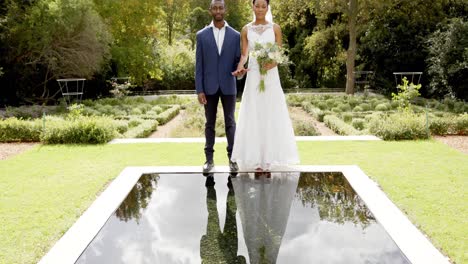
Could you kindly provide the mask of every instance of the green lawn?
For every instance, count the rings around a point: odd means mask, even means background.
[[[106,145],[96,146],[41,146],[8,160],[0,161],[0,257],[0,263],[36,263],[92,202],[100,191],[126,166],[202,165],[203,161],[203,144],[169,144]],[[377,181],[388,195],[410,219],[430,237],[435,245],[457,263],[468,263],[467,246],[468,222],[467,192],[468,172],[468,156],[435,141],[410,141],[406,142],[299,142],[302,165],[344,165],[357,164],[371,177]],[[215,159],[217,165],[227,164],[224,144],[217,144]]]

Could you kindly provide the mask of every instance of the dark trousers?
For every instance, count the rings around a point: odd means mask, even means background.
[[[215,137],[216,133],[215,133],[217,110],[219,99],[221,99],[224,114],[225,124],[225,130],[228,144],[227,149],[228,158],[231,158],[232,151],[234,143],[234,138],[236,127],[235,119],[235,115],[236,95],[223,95],[220,89],[216,94],[212,95],[206,95],[207,103],[204,107],[205,107],[205,115],[206,119],[205,128],[205,135],[206,141],[204,150],[207,161],[213,160]]]

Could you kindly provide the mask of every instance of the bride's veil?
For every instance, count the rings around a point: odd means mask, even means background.
[[[268,10],[266,15],[265,18],[268,22],[273,23],[273,16],[271,10],[271,6],[269,3],[268,8]],[[253,11],[253,21],[257,20],[256,19],[255,13]]]

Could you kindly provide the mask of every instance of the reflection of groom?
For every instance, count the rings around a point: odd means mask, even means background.
[[[236,102],[236,76],[241,75],[236,70],[240,57],[240,33],[230,27],[224,19],[225,9],[225,4],[223,0],[212,0],[209,11],[213,18],[212,23],[207,27],[197,32],[195,84],[199,102],[204,105],[206,121],[205,128],[205,135],[206,141],[204,151],[205,151],[206,161],[203,167],[205,173],[209,172],[214,166],[213,158],[215,139],[215,129],[217,109],[219,99],[221,99],[224,114],[226,135],[228,144],[227,149],[230,169],[235,172],[238,168],[236,163],[231,162],[231,155],[234,142],[234,136],[236,127],[234,114]]]
[[[243,264],[247,263],[244,256],[237,256],[238,246],[237,228],[236,219],[236,210],[237,210],[234,191],[230,182],[228,183],[229,189],[226,202],[226,218],[224,228],[224,232],[221,232],[219,222],[217,207],[216,191],[214,187],[214,181],[213,176],[208,176],[205,184],[207,188],[207,196],[206,200],[208,212],[208,219],[206,235],[203,235],[200,242],[200,255],[203,263],[208,264],[222,263]]]

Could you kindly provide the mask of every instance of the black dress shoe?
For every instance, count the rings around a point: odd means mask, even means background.
[[[236,172],[240,169],[239,168],[236,162],[229,161],[229,167],[231,172]]]
[[[211,187],[215,186],[215,182],[214,179],[213,174],[209,174],[206,178],[205,183],[205,187]]]
[[[203,173],[207,173],[211,171],[212,170],[214,166],[214,162],[212,160],[210,161],[206,161],[204,165],[203,166]]]

